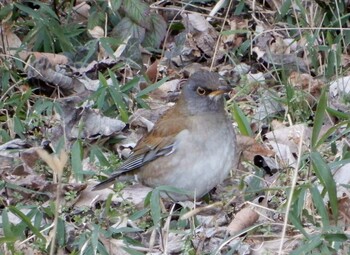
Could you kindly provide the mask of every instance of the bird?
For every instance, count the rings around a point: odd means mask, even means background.
[[[232,122],[225,109],[225,100],[223,95],[231,90],[230,86],[221,84],[218,73],[200,70],[192,74],[182,86],[179,98],[173,107],[168,110],[160,117],[151,130],[138,141],[131,154],[121,165],[118,170],[107,179],[94,186],[92,190],[98,190],[106,188],[114,183],[115,179],[122,174],[131,173],[136,176],[136,180],[149,187],[169,186],[186,191],[186,195],[172,193],[170,197],[174,200],[200,199],[226,178],[237,163],[237,148],[236,137]]]

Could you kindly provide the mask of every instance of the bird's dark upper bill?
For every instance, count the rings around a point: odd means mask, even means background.
[[[215,90],[210,93],[209,94],[210,97],[215,97],[231,91],[233,89],[227,86],[221,86],[216,90]]]

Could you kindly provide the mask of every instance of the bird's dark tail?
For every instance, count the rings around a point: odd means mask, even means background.
[[[92,189],[92,191],[105,189],[106,188],[113,184],[115,180],[120,174],[118,173],[119,174],[114,174],[107,179],[94,186]]]

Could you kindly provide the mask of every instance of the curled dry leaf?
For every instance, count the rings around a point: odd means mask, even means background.
[[[231,34],[227,35],[222,35],[222,42],[230,47],[240,47],[240,46],[243,41],[243,39],[241,35],[235,32],[235,31],[240,30],[244,30],[248,28],[248,19],[244,19],[240,17],[236,16],[229,21],[230,29],[232,32]]]
[[[180,88],[181,80],[179,79],[175,79],[166,82],[159,87],[159,88],[155,90],[150,93],[150,97],[155,100],[157,100],[161,102],[172,102],[176,101],[180,93]]]
[[[350,92],[350,76],[344,76],[332,82],[330,85],[329,101],[331,106],[336,109],[348,113],[350,110],[348,100]]]
[[[283,39],[279,36],[275,37],[274,41],[270,43],[270,48],[269,48],[272,53],[279,54],[290,54],[291,52],[290,48],[289,47]]]
[[[180,15],[182,15],[184,22],[185,27],[187,28],[190,33],[202,32],[206,32],[209,28],[210,24],[209,23],[203,16],[198,13],[183,13]]]
[[[254,210],[253,206],[247,206],[238,212],[235,216],[235,217],[228,226],[227,228],[227,232],[231,235],[235,235],[236,234],[240,231],[248,227],[253,225],[259,218],[259,214]]]
[[[197,57],[200,57],[202,53],[203,53],[211,58],[214,54],[215,47],[219,34],[206,19],[201,15],[197,13],[182,13],[183,23],[186,28],[188,32],[187,36],[187,40],[190,44],[190,48],[194,50],[199,49]],[[221,58],[222,54],[219,54],[218,58]]]
[[[167,105],[162,106],[151,110],[147,109],[141,109],[136,110],[134,114],[130,117],[129,122],[130,126],[134,127],[140,127],[145,128],[148,130],[152,129],[154,123],[171,107]]]
[[[275,152],[267,148],[263,145],[259,143],[253,138],[247,136],[237,135],[237,141],[238,151],[243,153],[242,154],[243,159],[250,161],[253,161],[255,156],[259,155],[267,157],[271,157],[275,155]]]
[[[340,215],[341,220],[344,222],[344,226],[349,226],[350,220],[350,197],[348,196],[344,196],[338,200],[338,203]]]
[[[297,89],[302,90],[311,94],[312,95],[307,97],[307,100],[310,104],[315,103],[316,100],[320,97],[321,93],[321,89],[325,86],[323,82],[311,76],[310,74],[297,72],[292,72],[288,78],[288,82]]]
[[[89,4],[85,1],[78,3],[73,8],[72,21],[74,21],[74,23],[87,23],[89,15],[89,11],[91,8]]]
[[[29,79],[31,78],[35,78],[44,81],[44,82],[48,82],[60,87],[64,90],[69,90],[73,89],[74,84],[72,78],[62,73],[58,72],[54,70],[48,58],[44,57],[39,59],[35,61],[31,67],[28,70],[27,74]]]
[[[75,125],[71,128],[70,133],[71,137],[76,138],[80,137],[87,138],[96,139],[101,136],[109,136],[115,133],[119,132],[124,128],[126,124],[118,119],[107,117],[102,115],[98,112],[90,109],[90,110],[87,109],[80,115],[81,119],[74,123]],[[80,121],[83,121],[84,124],[83,131],[80,126]]]
[[[62,65],[68,64],[69,60],[67,56],[60,54],[51,53],[41,52],[31,52],[30,54],[32,55],[38,60],[42,58],[47,58],[49,62],[52,66],[59,65],[61,64]]]
[[[0,36],[1,40],[0,49],[4,54],[11,56],[15,56],[15,55],[20,48],[22,44],[21,40],[16,34],[11,31],[11,26],[3,24],[0,27]],[[19,54],[20,58],[24,60],[28,56],[28,52],[26,51],[20,51]]]
[[[265,210],[263,210],[267,205],[267,199],[261,196],[254,199],[253,203],[250,203],[247,205],[237,213],[227,228],[227,232],[231,235],[235,235],[236,234],[240,231],[251,226],[258,220],[260,215],[265,215]]]
[[[123,240],[116,239],[112,238],[106,238],[102,235],[99,236],[99,241],[105,246],[103,247],[108,247],[108,249],[107,251],[109,255],[126,255],[130,254],[123,249],[125,246]]]
[[[309,146],[310,144],[311,130],[306,124],[296,124],[298,125],[293,125],[289,127],[285,127],[280,129],[274,130],[265,134],[265,136],[269,141],[270,143],[273,142],[280,144],[283,144],[289,147],[291,152],[297,154],[298,152],[298,147],[301,137],[302,139],[303,137],[303,149],[306,150]],[[302,137],[301,136],[301,135],[304,131],[304,136]],[[277,153],[278,155],[278,151],[274,151]]]
[[[157,60],[153,62],[148,68],[145,73],[149,80],[153,83],[157,81],[158,67],[158,60]]]
[[[124,189],[120,191],[118,196],[113,196],[112,201],[116,203],[121,203],[127,201],[133,204],[140,209],[144,207],[144,201],[147,195],[152,189],[137,183],[137,184],[125,187]],[[94,203],[98,201],[106,201],[110,193],[114,192],[110,189],[91,191],[91,187],[82,191],[79,199],[75,202],[74,206],[78,208],[85,207],[90,207]]]
[[[104,37],[105,35],[103,28],[99,26],[96,26],[92,29],[88,29],[88,33],[90,34],[92,38],[99,39]]]

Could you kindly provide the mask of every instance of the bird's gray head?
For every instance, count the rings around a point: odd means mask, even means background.
[[[218,74],[207,71],[198,71],[191,76],[183,86],[182,91],[181,99],[185,101],[188,108],[191,114],[195,114],[203,112],[217,112],[224,111],[224,103],[223,94],[231,89],[227,86],[223,86],[220,82],[220,77]]]

